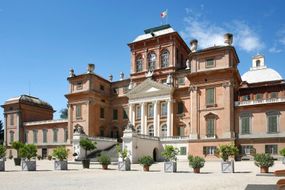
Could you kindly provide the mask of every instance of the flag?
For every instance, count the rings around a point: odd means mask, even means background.
[[[160,13],[161,18],[165,18],[168,14],[168,10],[166,10]]]

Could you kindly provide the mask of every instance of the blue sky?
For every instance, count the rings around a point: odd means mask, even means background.
[[[119,74],[122,70],[128,77],[130,69],[130,51],[126,43],[131,41],[145,29],[156,26],[161,24],[160,14],[163,10],[168,9],[168,23],[183,36],[187,44],[191,38],[199,39],[200,48],[221,44],[221,35],[228,31],[234,34],[234,44],[240,59],[239,67],[241,74],[250,68],[252,56],[258,53],[264,54],[268,66],[278,71],[285,78],[284,60],[285,54],[285,22],[283,13],[285,5],[285,1],[281,0],[270,1],[262,0],[244,0],[234,1],[222,0],[218,1],[188,0],[147,0],[143,1],[127,0],[122,1],[116,0],[101,1],[89,0],[17,0],[0,0],[0,78],[1,82],[0,91],[0,103],[3,104],[6,99],[23,94],[28,94],[30,89],[31,94],[49,102],[57,110],[66,107],[67,102],[64,96],[68,91],[68,84],[66,79],[70,68],[74,68],[75,73],[84,73],[89,62],[96,64],[95,72],[107,78],[109,74],[113,74],[115,79],[119,79]],[[0,119],[3,119],[2,108],[0,114]],[[55,119],[60,115],[55,113]]]

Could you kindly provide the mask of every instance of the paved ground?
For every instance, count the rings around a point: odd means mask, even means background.
[[[206,162],[205,167],[201,169],[201,174],[194,174],[189,166],[187,162],[178,162],[178,173],[163,173],[163,163],[154,164],[151,168],[151,172],[142,172],[142,167],[139,165],[132,165],[132,171],[126,172],[117,171],[117,165],[111,165],[109,170],[106,171],[102,170],[100,165],[96,164],[92,164],[90,169],[82,169],[81,164],[69,164],[69,171],[53,171],[53,161],[37,161],[37,172],[22,172],[19,166],[16,167],[10,159],[6,163],[6,172],[0,172],[0,181],[1,183],[0,190],[87,190],[114,190],[118,189],[131,190],[167,190],[165,189],[174,190],[198,190],[200,189],[219,190],[223,189],[228,190],[240,189],[255,190],[253,189],[264,190],[275,189],[274,185],[280,178],[272,176],[272,173],[264,176],[259,176],[259,170],[252,161],[235,162],[236,173],[232,174],[224,174],[220,172],[220,162]],[[277,169],[285,169],[285,166],[278,161],[269,171],[273,171]]]

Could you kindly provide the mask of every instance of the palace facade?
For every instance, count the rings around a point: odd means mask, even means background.
[[[234,143],[240,148],[240,157],[247,159],[254,152],[266,152],[278,157],[279,150],[285,147],[285,83],[282,77],[274,70],[266,66],[264,56],[258,54],[252,58],[252,64],[250,70],[241,76],[238,69],[239,59],[236,51],[232,44],[233,38],[232,34],[225,34],[225,45],[198,49],[198,40],[192,40],[189,48],[179,34],[169,24],[145,30],[143,34],[138,36],[128,45],[131,51],[131,72],[129,78],[125,78],[122,72],[119,81],[113,81],[113,75],[106,79],[97,74],[93,65],[89,64],[86,74],[77,74],[71,69],[68,79],[69,85],[68,93],[64,96],[68,99],[68,120],[53,120],[53,109],[51,105],[35,97],[24,95],[7,100],[3,105],[5,118],[5,145],[10,146],[11,142],[18,140],[28,143],[35,143],[38,147],[38,154],[46,157],[55,146],[63,145],[72,150],[72,140],[74,129],[80,126],[86,135],[93,137],[100,137],[121,138],[125,127],[129,122],[134,126],[136,133],[142,136],[155,136],[160,141],[170,144],[179,145],[180,154],[185,156],[189,154],[204,156],[208,159],[217,159],[214,153],[218,145],[228,143]]]

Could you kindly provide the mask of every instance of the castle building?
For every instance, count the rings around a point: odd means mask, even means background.
[[[53,109],[49,104],[37,98],[25,95],[7,100],[3,105],[5,118],[5,142],[8,146],[15,140],[37,144],[39,149],[38,153],[44,157],[56,146],[63,145],[72,149],[72,140],[74,129],[80,126],[86,135],[90,137],[107,137],[120,139],[123,135],[124,128],[131,122],[139,136],[157,137],[158,141],[179,146],[181,156],[190,154],[203,156],[209,159],[217,159],[214,153],[219,144],[234,143],[240,148],[240,158],[249,159],[252,152],[265,152],[277,156],[280,149],[285,147],[285,83],[282,77],[274,70],[266,66],[264,56],[258,54],[252,58],[252,65],[249,71],[241,76],[238,69],[239,59],[236,51],[232,44],[233,38],[232,34],[225,34],[225,45],[198,49],[198,40],[192,40],[189,48],[179,34],[169,25],[164,25],[148,29],[128,44],[131,51],[131,71],[129,79],[124,77],[124,73],[120,73],[120,81],[114,81],[111,74],[108,80],[95,73],[95,68],[94,64],[89,64],[86,73],[77,75],[72,68],[68,77],[69,91],[65,96],[68,101],[68,120],[52,120]]]

